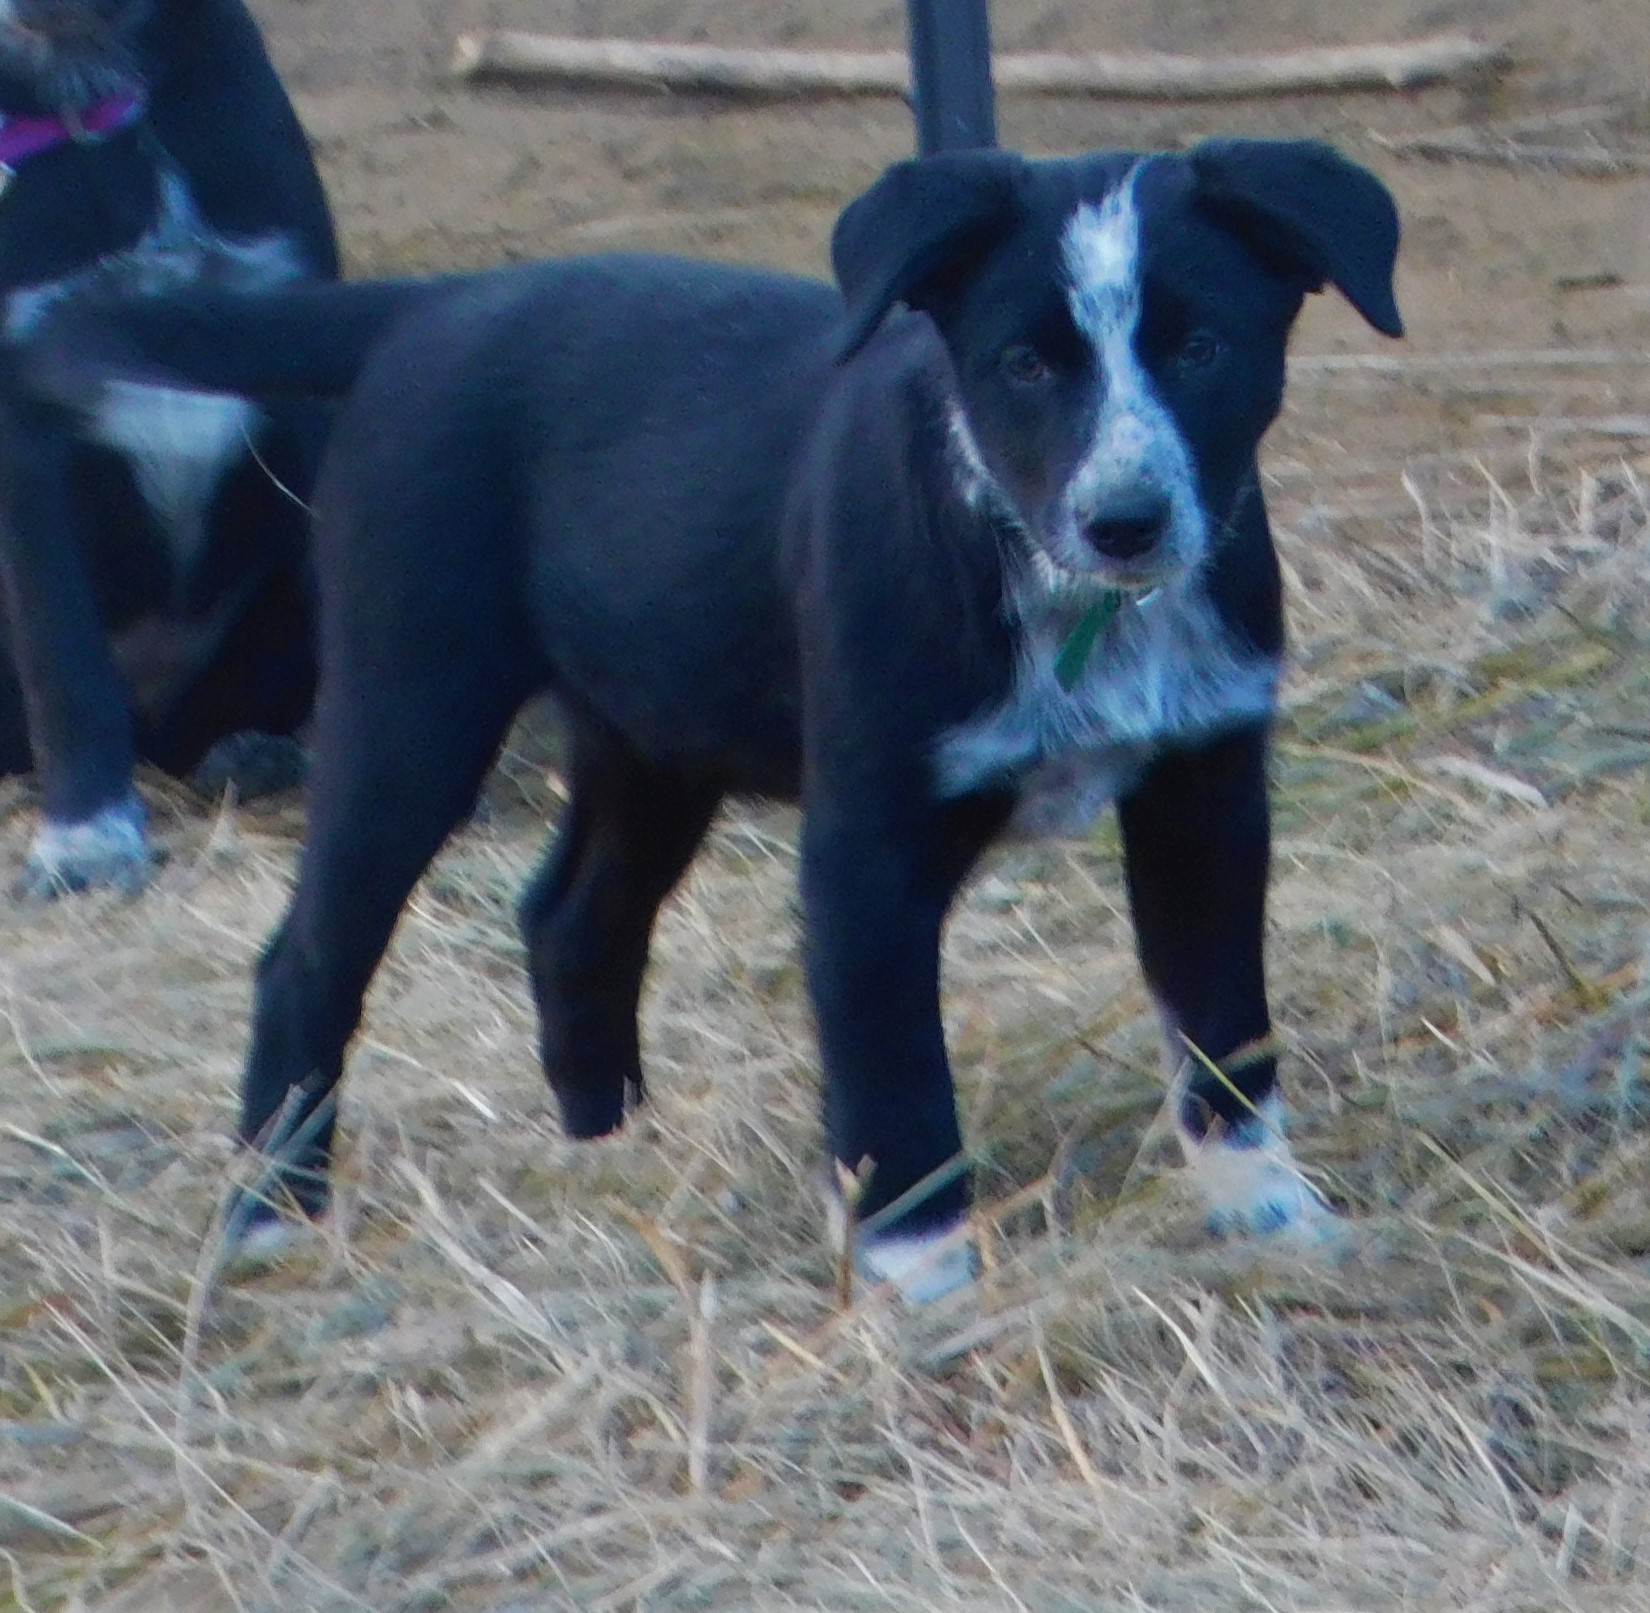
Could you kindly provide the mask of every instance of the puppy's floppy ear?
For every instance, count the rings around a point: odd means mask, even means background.
[[[936,291],[957,280],[1010,225],[1015,214],[1024,158],[998,150],[969,150],[894,163],[872,187],[848,205],[834,227],[831,250],[834,271],[846,302],[847,319],[840,357],[849,358],[862,347],[897,302],[922,308]]]
[[[1394,201],[1380,179],[1320,142],[1222,139],[1202,142],[1187,153],[1199,200],[1209,214],[1238,235],[1264,261],[1305,276],[1314,291],[1333,283],[1373,328],[1394,338],[1404,333],[1392,286],[1400,223]]]

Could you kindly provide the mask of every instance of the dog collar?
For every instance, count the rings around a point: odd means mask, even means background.
[[[10,182],[21,162],[66,143],[96,140],[128,127],[144,113],[144,99],[131,93],[107,97],[81,110],[69,111],[57,116],[29,116],[0,113],[0,192]]]
[[[1063,642],[1054,662],[1054,674],[1061,688],[1069,692],[1076,684],[1101,633],[1118,614],[1129,595],[1121,590],[1112,589],[1106,592],[1093,604],[1086,609]],[[1148,607],[1162,591],[1160,586],[1134,597],[1137,608]]]

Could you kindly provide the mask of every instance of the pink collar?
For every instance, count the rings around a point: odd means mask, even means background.
[[[50,116],[16,116],[0,113],[0,170],[10,170],[29,158],[70,141],[102,136],[122,129],[134,122],[144,111],[143,97],[131,94],[113,96],[94,103],[76,115]]]

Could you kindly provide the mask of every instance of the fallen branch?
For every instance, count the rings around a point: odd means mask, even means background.
[[[1650,151],[1593,145],[1575,146],[1530,143],[1488,131],[1456,129],[1391,138],[1371,132],[1371,141],[1398,157],[1437,161],[1464,161],[1603,177],[1650,171]]]
[[[1487,429],[1513,429],[1541,436],[1588,435],[1601,437],[1650,440],[1650,416],[1542,417],[1488,413],[1474,416],[1473,425]]]
[[[998,92],[1145,99],[1227,98],[1310,92],[1401,89],[1493,71],[1507,63],[1506,48],[1456,36],[1440,36],[1408,43],[1306,49],[1274,54],[1206,58],[1165,54],[1033,53],[1002,55],[992,65]],[[794,51],[604,39],[577,39],[512,31],[460,35],[451,68],[460,78],[519,77],[574,83],[705,91],[734,95],[907,95],[910,63],[903,51]]]
[[[1367,353],[1300,355],[1289,360],[1290,376],[1364,374],[1372,376],[1407,378],[1431,374],[1457,375],[1464,370],[1577,369],[1616,368],[1650,363],[1650,350],[1635,348],[1456,351],[1407,356]]]

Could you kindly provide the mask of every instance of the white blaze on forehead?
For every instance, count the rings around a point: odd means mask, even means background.
[[[1097,206],[1090,203],[1079,207],[1067,225],[1062,238],[1062,254],[1069,285],[1069,296],[1075,323],[1110,362],[1115,344],[1131,342],[1140,310],[1139,250],[1140,242],[1139,220],[1134,198],[1136,169]]]
[[[1138,508],[1142,498],[1167,500],[1170,514],[1162,559],[1171,567],[1195,568],[1207,549],[1208,527],[1191,450],[1135,348],[1143,301],[1142,228],[1136,198],[1138,166],[1098,203],[1084,203],[1073,212],[1062,233],[1061,250],[1068,303],[1075,324],[1093,350],[1101,384],[1090,438],[1062,495],[1062,517],[1050,542],[1052,559],[1080,570],[1085,562],[1083,528],[1112,510]]]

